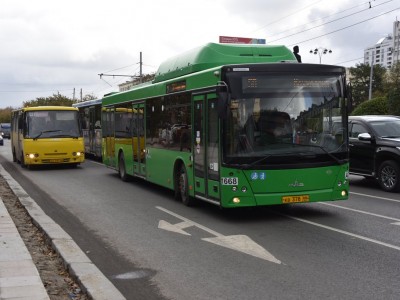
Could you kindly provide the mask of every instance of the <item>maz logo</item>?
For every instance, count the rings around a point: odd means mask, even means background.
[[[290,183],[289,186],[292,187],[304,187],[304,183],[300,182],[297,180],[296,179],[294,183]]]

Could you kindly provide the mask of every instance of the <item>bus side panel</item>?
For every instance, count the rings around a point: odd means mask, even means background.
[[[190,160],[191,153],[180,152],[155,148],[147,148],[148,151],[147,156],[146,164],[147,172],[147,180],[151,182],[168,188],[174,190],[174,166],[177,161],[182,161],[184,164],[188,175],[189,189],[189,194],[193,196],[193,188],[189,188],[191,186],[193,187],[193,172],[192,163]]]
[[[132,139],[130,138],[115,138],[115,160],[117,164],[117,168],[118,170],[120,161],[119,159],[121,154],[123,154],[124,159],[125,163],[125,167],[126,173],[130,175],[134,175],[133,164],[133,156],[132,143]]]

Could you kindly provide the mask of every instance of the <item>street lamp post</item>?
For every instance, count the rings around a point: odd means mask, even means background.
[[[333,53],[332,52],[332,50],[326,48],[320,47],[319,47],[312,50],[311,48],[310,53],[316,55],[318,54],[319,56],[319,61],[321,65],[322,55]]]

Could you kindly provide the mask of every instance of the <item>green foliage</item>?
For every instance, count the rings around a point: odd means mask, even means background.
[[[3,109],[0,109],[0,123],[10,123],[11,121],[11,111],[14,109],[11,107],[7,107]]]
[[[389,91],[387,101],[388,111],[391,113],[389,114],[400,116],[400,86],[397,86],[397,87]]]
[[[387,98],[385,97],[379,97],[363,102],[362,104],[358,105],[356,109],[355,108],[351,114],[352,115],[385,115],[389,113]]]
[[[34,100],[23,102],[23,107],[45,106],[73,106],[71,105],[77,102],[77,101],[69,98],[65,96],[58,94],[53,94],[53,96],[47,97],[40,97],[35,99],[37,100]]]
[[[350,75],[350,82],[352,86],[352,107],[356,107],[362,103],[368,100],[369,96],[370,76],[371,69],[369,64],[357,64],[356,67],[352,67],[349,69]],[[378,65],[374,65],[373,68],[372,96],[375,97],[384,95],[384,84],[386,69]]]

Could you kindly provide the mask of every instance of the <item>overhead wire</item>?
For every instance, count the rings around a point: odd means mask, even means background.
[[[371,20],[377,18],[395,11],[400,9],[400,7],[398,7],[396,8],[391,10],[380,14],[378,15],[364,20],[347,26],[330,32],[305,40],[295,43],[287,46],[292,46],[301,44],[302,43],[317,39],[318,38],[325,36],[341,31],[355,26],[366,22]]]
[[[310,7],[315,5],[325,0],[320,0],[316,2],[315,2],[300,9],[290,14],[283,17],[278,20],[276,20],[261,27],[253,31],[254,32],[256,32],[266,27],[276,23],[280,22],[285,19],[299,13],[300,12],[309,8]]]
[[[386,4],[393,1],[394,0],[390,0],[385,2],[384,2],[374,6],[373,8],[369,7],[365,9],[361,10],[345,16],[335,19],[319,25],[291,34],[287,36],[282,37],[278,39],[270,41],[269,43],[271,43],[284,39],[303,33],[332,23],[336,22],[363,12],[379,6],[382,5]]]
[[[300,25],[293,27],[281,32],[274,34],[271,35],[271,37],[275,36],[280,35],[298,28],[306,26],[310,24],[312,24],[318,21],[321,21],[328,18],[338,14],[340,14],[358,7],[361,6],[363,6],[370,3],[370,1],[363,2],[359,4],[343,10],[329,15],[312,20],[310,22]]]

